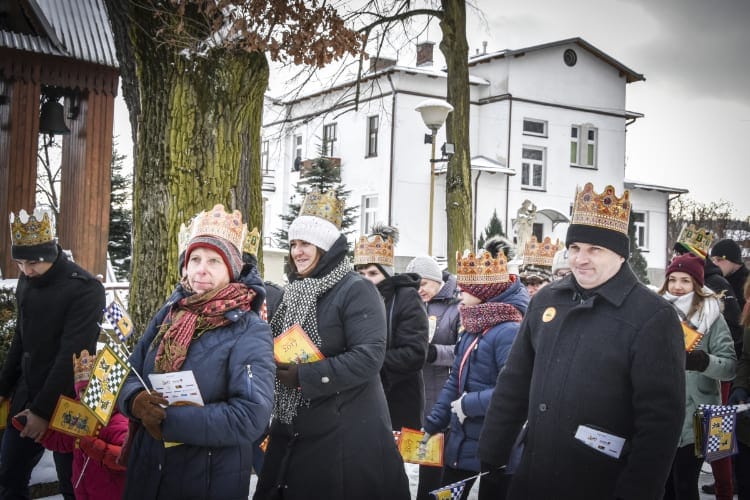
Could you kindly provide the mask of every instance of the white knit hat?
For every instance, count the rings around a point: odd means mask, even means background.
[[[437,262],[433,257],[427,256],[421,256],[419,257],[415,257],[408,265],[406,269],[406,273],[415,273],[420,275],[424,279],[428,279],[442,284],[443,282],[441,270]]]
[[[568,261],[568,249],[562,249],[555,253],[553,260],[552,269],[552,275],[556,274],[558,270],[563,269],[570,269],[570,265]]]
[[[334,224],[320,217],[308,215],[304,215],[296,218],[291,224],[288,230],[288,239],[290,243],[293,240],[302,240],[311,243],[325,251],[329,250],[341,235],[341,234]]]

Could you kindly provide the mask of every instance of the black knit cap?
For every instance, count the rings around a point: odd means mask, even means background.
[[[741,256],[741,250],[737,242],[731,239],[722,239],[715,244],[712,248],[710,254],[713,257],[717,257],[725,259],[737,264],[743,264]]]
[[[58,253],[58,246],[55,240],[41,244],[25,246],[21,245],[12,245],[11,250],[11,255],[13,259],[45,262],[53,262],[57,259]]]
[[[629,237],[624,233],[599,227],[577,224],[571,224],[568,229],[566,237],[566,248],[570,247],[571,244],[577,242],[600,246],[611,250],[618,254],[626,259],[629,257],[630,244]]]

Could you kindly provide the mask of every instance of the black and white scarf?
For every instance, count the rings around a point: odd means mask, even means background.
[[[318,278],[310,277],[291,282],[285,288],[281,302],[270,323],[273,336],[277,337],[289,328],[295,324],[299,324],[318,348],[323,345],[318,331],[317,318],[317,303],[319,298],[338,283],[352,268],[349,259],[345,258],[327,274]],[[309,407],[310,401],[302,397],[301,390],[290,388],[282,384],[276,378],[275,388],[274,414],[277,419],[286,424],[290,423],[297,413],[298,408],[303,405]]]

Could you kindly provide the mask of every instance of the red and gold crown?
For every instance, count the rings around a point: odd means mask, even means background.
[[[493,258],[489,251],[484,251],[481,255],[475,256],[473,253],[466,251],[462,257],[459,251],[456,255],[456,269],[457,283],[462,284],[477,285],[488,284],[501,283],[509,281],[509,275],[507,267],[507,260],[503,253],[499,253],[497,258]]]
[[[88,349],[81,350],[80,357],[73,353],[74,376],[74,381],[76,382],[88,380],[93,368],[96,356],[89,354]]]
[[[252,231],[247,232],[244,241],[242,249],[243,253],[248,253],[248,254],[257,256],[261,240],[259,231],[257,227],[253,227]]]
[[[621,197],[616,197],[614,186],[608,185],[600,195],[594,191],[593,184],[589,182],[585,184],[584,189],[577,193],[574,205],[571,224],[592,226],[622,233],[627,235],[629,218],[631,207],[629,200],[629,193],[626,189]]]
[[[203,211],[196,215],[189,225],[189,241],[198,236],[214,236],[222,238],[230,243],[236,248],[238,252],[242,251],[247,231],[247,227],[242,223],[242,216],[239,210],[235,210],[230,213],[226,212],[222,204],[217,204],[209,212]]]
[[[551,268],[554,260],[555,253],[564,247],[558,239],[554,244],[549,236],[545,237],[542,242],[538,242],[535,236],[532,235],[525,245],[522,266],[535,265]]]
[[[683,225],[683,226],[677,240],[677,242],[685,247],[694,254],[704,258],[708,255],[709,249],[714,238],[713,234],[710,230],[702,228],[698,228],[693,224]]]
[[[344,204],[343,200],[338,199],[334,190],[331,190],[325,193],[321,193],[316,189],[312,189],[306,196],[300,208],[299,216],[315,216],[326,220],[332,223],[337,229],[341,228],[343,218]]]
[[[11,212],[9,219],[10,219],[11,242],[13,246],[33,246],[56,241],[54,227],[48,212],[40,209],[35,209],[32,214],[28,214],[25,210],[21,209],[17,216]]]
[[[355,246],[353,265],[379,264],[389,266],[394,266],[394,241],[391,237],[383,238],[377,234],[370,236],[361,236]]]

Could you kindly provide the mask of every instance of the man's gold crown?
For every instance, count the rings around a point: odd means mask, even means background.
[[[392,238],[387,238],[383,239],[380,235],[374,235],[369,237],[364,235],[359,238],[354,250],[354,265],[371,264],[379,264],[389,266],[393,266],[394,262],[394,242]]]
[[[247,227],[242,222],[242,216],[239,210],[235,210],[230,213],[226,212],[222,204],[216,204],[209,212],[204,211],[197,214],[185,229],[181,227],[179,240],[182,240],[187,233],[188,237],[181,248],[186,249],[189,241],[198,236],[214,236],[222,238],[232,244],[239,252],[242,251],[247,231]]]
[[[487,251],[483,251],[481,255],[475,256],[474,253],[468,252],[462,256],[458,251],[456,255],[456,268],[457,282],[460,284],[487,284],[509,282],[509,276],[507,266],[507,260],[503,253],[499,253],[497,258],[493,258],[491,254]]]
[[[38,245],[55,241],[55,237],[54,228],[49,213],[40,209],[35,209],[32,214],[28,214],[25,210],[21,209],[17,216],[11,212],[10,219],[11,243],[15,246],[31,246]]]
[[[607,185],[602,193],[597,195],[591,182],[585,184],[583,190],[579,191],[576,196],[571,223],[573,224],[593,226],[619,232],[627,235],[629,218],[631,207],[629,200],[629,192],[625,190],[622,196],[618,198],[615,193],[615,187]]]
[[[683,226],[677,240],[677,241],[691,252],[704,258],[708,255],[709,249],[714,238],[713,234],[710,230],[702,228],[698,228],[694,224],[684,225]]]
[[[257,256],[261,240],[259,231],[257,227],[253,227],[252,231],[247,232],[244,241],[242,249],[243,253],[247,253],[252,255]]]
[[[549,236],[545,237],[541,243],[537,241],[536,236],[532,235],[526,243],[523,258],[523,265],[535,265],[547,267],[552,267],[555,253],[559,250],[563,248],[559,239],[554,244]]]
[[[337,229],[341,229],[342,222],[343,218],[344,204],[343,200],[338,199],[334,190],[331,190],[325,193],[321,193],[316,189],[312,189],[306,196],[300,208],[299,216],[314,216],[325,219],[333,224]]]

